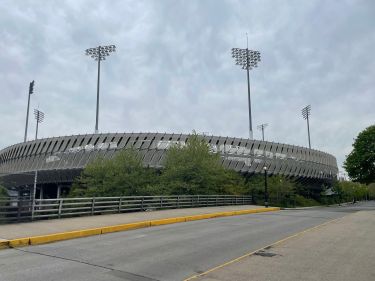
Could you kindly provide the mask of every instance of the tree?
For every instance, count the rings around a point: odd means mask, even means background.
[[[340,201],[353,201],[365,199],[368,195],[369,191],[368,187],[366,185],[355,182],[347,181],[336,181],[333,187],[333,190],[338,194]]]
[[[279,175],[271,175],[273,176],[268,176],[267,181],[268,190],[269,198],[269,202],[274,205],[276,204],[284,206],[290,204],[291,199],[295,195],[296,187],[295,183],[287,178],[283,176]],[[250,194],[256,198],[254,199],[264,199],[264,175],[257,175],[250,177],[247,184]]]
[[[375,125],[372,125],[361,132],[357,137],[353,145],[353,150],[347,157],[344,163],[344,167],[348,174],[351,179],[358,182],[368,184],[375,182]]]
[[[370,183],[372,184],[368,185],[368,193],[369,199],[370,199],[374,200],[375,198],[375,183]]]
[[[245,193],[244,180],[237,172],[225,169],[222,165],[220,155],[211,153],[207,142],[197,134],[193,133],[189,138],[185,146],[178,144],[171,147],[168,151],[165,158],[164,167],[161,178],[163,183],[172,194],[177,195],[195,195],[200,194],[204,195],[215,194],[241,194]]]
[[[1,182],[0,185],[0,198],[6,198],[8,197],[8,193],[6,188],[5,187],[1,185]]]
[[[89,163],[83,171],[80,177],[75,182],[72,187],[71,196],[124,196],[151,195],[153,192],[153,185],[155,185],[156,179],[155,170],[143,167],[141,158],[137,151],[133,149],[124,149],[115,155],[113,159],[108,159],[101,157],[96,158],[93,162]]]

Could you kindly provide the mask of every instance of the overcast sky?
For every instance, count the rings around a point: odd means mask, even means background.
[[[188,133],[193,130],[221,136],[248,137],[248,118],[246,72],[234,64],[231,54],[231,47],[246,48],[246,31],[249,37],[249,48],[261,51],[262,59],[258,68],[251,71],[251,91],[254,131],[254,138],[261,139],[261,132],[255,129],[257,124],[268,123],[265,134],[267,140],[303,146],[308,146],[306,124],[301,115],[301,109],[311,103],[312,113],[310,126],[312,147],[336,155],[340,168],[357,134],[366,127],[375,123],[375,1],[274,1],[222,1],[218,0],[160,1],[51,1],[1,0],[0,5],[0,80],[1,88],[0,115],[0,148],[23,141],[29,81],[35,80],[35,92],[31,100],[31,112],[39,106],[46,116],[39,132],[40,138],[94,132],[95,117],[97,66],[94,60],[84,55],[85,48],[115,44],[118,50],[101,65],[101,94],[99,128],[100,132],[161,132]],[[30,113],[28,140],[35,135],[35,121]]]

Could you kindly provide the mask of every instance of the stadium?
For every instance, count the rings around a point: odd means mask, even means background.
[[[106,134],[93,134],[64,136],[41,139],[16,144],[5,148],[0,151],[0,181],[8,188],[16,191],[20,194],[26,195],[32,188],[36,179],[37,181],[37,191],[36,196],[43,198],[55,198],[68,191],[75,177],[77,177],[88,163],[100,155],[110,158],[121,149],[133,147],[139,151],[144,165],[159,169],[163,167],[163,160],[169,147],[175,144],[185,145],[189,138],[190,134],[146,133],[110,133]],[[249,175],[262,173],[265,166],[269,175],[282,175],[295,180],[313,185],[330,184],[337,175],[338,171],[336,160],[334,156],[317,150],[291,145],[272,142],[237,138],[201,135],[209,144],[211,152],[220,154],[222,163],[227,168]],[[37,179],[35,176],[37,170]]]

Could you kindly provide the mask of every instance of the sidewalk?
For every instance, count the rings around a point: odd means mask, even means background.
[[[20,238],[24,238],[77,231],[92,230],[96,230],[107,227],[105,232],[101,231],[92,235],[116,231],[119,229],[111,231],[110,227],[128,224],[133,224],[146,221],[148,225],[142,227],[165,224],[193,220],[210,218],[223,216],[240,215],[241,210],[244,215],[248,209],[248,213],[266,211],[262,206],[250,205],[237,205],[235,206],[207,207],[199,208],[174,209],[153,211],[149,212],[139,212],[115,214],[59,219],[30,222],[24,223],[0,225],[0,240],[12,240]],[[276,210],[269,207],[269,211]],[[159,223],[153,224],[154,221]],[[159,220],[165,220],[164,222]]]
[[[215,281],[243,281],[247,280],[268,281],[297,281],[301,280],[310,281],[320,280],[339,281],[362,281],[375,280],[375,259],[374,244],[375,222],[375,211],[360,211],[294,236],[275,244],[218,267],[198,277],[186,280]]]

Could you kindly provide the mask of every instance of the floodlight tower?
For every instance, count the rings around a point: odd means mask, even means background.
[[[28,102],[27,108],[26,121],[25,130],[24,141],[25,143],[27,139],[28,123],[29,114],[30,98],[32,93],[33,95],[34,89],[34,82],[35,84],[34,79],[29,85]]]
[[[258,125],[257,128],[262,131],[262,139],[264,142],[264,132],[265,128],[269,125],[266,123],[260,125]]]
[[[309,147],[311,149],[310,135],[309,122],[309,117],[311,114],[311,105],[309,105],[305,107],[302,110],[302,115],[305,120],[307,120],[308,137]]]
[[[258,66],[257,63],[261,60],[259,51],[249,50],[247,45],[247,48],[245,49],[236,48],[232,48],[232,56],[235,60],[236,61],[236,65],[238,65],[242,66],[242,69],[246,69],[247,73],[248,97],[249,117],[249,139],[253,139],[252,121],[251,112],[250,86],[250,82],[249,71],[250,70]]]
[[[106,57],[110,55],[111,52],[115,52],[117,46],[113,45],[109,45],[107,46],[100,46],[93,48],[86,49],[86,55],[91,56],[94,60],[98,61],[98,68],[97,89],[97,95],[96,112],[96,116],[95,133],[98,133],[98,129],[99,109],[99,97],[100,77],[100,63],[101,61],[106,59]]]
[[[36,129],[35,140],[37,140],[38,130],[38,124],[43,122],[44,120],[44,114],[43,112],[38,110],[39,109],[34,109],[34,115],[37,123],[36,124]]]

